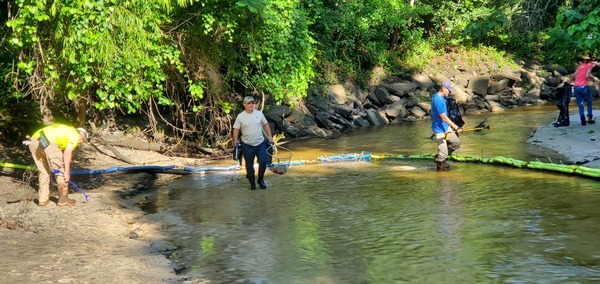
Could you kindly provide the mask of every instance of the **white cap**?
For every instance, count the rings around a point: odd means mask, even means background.
[[[80,134],[82,138],[86,141],[88,141],[89,137],[89,135],[87,131],[83,128],[77,128],[77,130]]]

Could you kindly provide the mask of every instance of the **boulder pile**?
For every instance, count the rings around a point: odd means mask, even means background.
[[[558,65],[540,66],[533,63],[528,66],[520,68],[507,68],[502,71],[483,75],[473,73],[466,71],[456,72],[450,76],[443,74],[426,75],[422,74],[388,76],[366,90],[362,90],[350,83],[326,86],[312,86],[305,101],[294,102],[293,108],[289,105],[273,105],[264,112],[276,132],[284,133],[286,138],[313,137],[335,137],[355,128],[376,126],[428,119],[430,114],[430,100],[443,80],[449,79],[454,82],[456,93],[451,95],[458,103],[464,116],[486,112],[499,112],[520,106],[545,104],[549,101],[556,101],[556,92],[574,71]]]

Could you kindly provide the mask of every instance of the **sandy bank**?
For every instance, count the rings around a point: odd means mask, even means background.
[[[199,279],[189,279],[177,275],[168,257],[171,249],[157,232],[156,225],[143,218],[144,214],[138,205],[144,200],[157,193],[156,186],[170,182],[175,175],[164,174],[153,176],[145,173],[127,174],[108,174],[97,177],[73,177],[74,181],[90,196],[87,203],[83,194],[72,190],[70,196],[78,201],[75,207],[59,207],[52,203],[44,207],[37,206],[33,201],[37,196],[37,186],[31,173],[16,172],[10,175],[0,173],[0,282],[5,283],[200,283]],[[77,149],[74,161],[78,168],[100,169],[127,164],[101,152],[109,153],[106,149],[97,149],[88,144]],[[163,156],[153,152],[125,149],[120,148],[121,153],[142,165],[154,165],[199,166],[207,161]],[[23,157],[24,161],[9,161],[15,163],[30,165],[34,162]],[[55,185],[51,193],[56,197]]]
[[[561,154],[570,160],[564,162],[582,164],[588,167],[600,168],[600,120],[595,124],[589,124],[582,127],[578,114],[570,114],[570,126],[562,127],[554,127],[551,122],[547,125],[536,130],[532,136],[528,139],[527,143],[551,149]],[[600,111],[594,110],[594,117],[600,116]],[[570,109],[571,113],[577,113],[577,107]]]

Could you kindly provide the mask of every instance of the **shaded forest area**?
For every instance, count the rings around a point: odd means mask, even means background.
[[[351,82],[368,91],[374,70],[388,74],[416,73],[432,67],[435,58],[448,53],[493,51],[498,61],[534,60],[544,63],[573,64],[581,54],[597,56],[600,39],[600,9],[593,0],[574,1],[542,0],[421,1],[367,0],[326,1],[306,0],[217,0],[199,1],[81,0],[63,1],[9,0],[0,10],[1,32],[0,69],[0,135],[4,143],[13,143],[42,124],[54,121],[88,127],[92,124],[152,141],[160,141],[175,145],[182,141],[193,141],[200,148],[229,148],[232,120],[239,111],[241,98],[250,94],[260,99],[264,108],[276,105],[293,106],[307,97],[311,86]]]

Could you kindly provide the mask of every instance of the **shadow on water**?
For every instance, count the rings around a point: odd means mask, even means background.
[[[596,181],[557,174],[479,164],[454,163],[451,172],[436,173],[431,161],[423,160],[347,162],[292,166],[284,176],[268,174],[268,190],[250,191],[242,173],[229,172],[183,176],[164,188],[170,195],[156,207],[171,222],[164,227],[171,240],[180,248],[178,261],[187,267],[184,273],[219,283],[503,283],[582,283],[600,281],[600,254],[596,249],[600,239],[600,193]],[[401,154],[431,153],[435,146],[428,138],[429,121],[357,131],[336,140],[316,139],[289,144],[295,158],[315,159],[320,155],[359,152]],[[541,121],[551,121],[552,117],[543,110],[533,110],[494,115],[488,119],[491,131],[464,137],[460,154],[505,155],[530,160],[538,152],[524,143]]]

